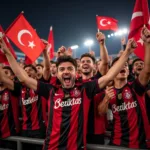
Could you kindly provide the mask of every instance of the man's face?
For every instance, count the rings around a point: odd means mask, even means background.
[[[8,69],[3,69],[3,70],[5,74],[9,79],[13,80],[15,76],[13,75],[12,74],[10,70]]]
[[[75,68],[73,64],[69,62],[65,62],[61,63],[58,67],[58,69],[57,76],[61,83],[63,87],[68,89],[73,87],[75,83],[76,73],[76,72]]]
[[[36,78],[36,73],[34,69],[31,68],[33,67],[28,66],[30,67],[26,67],[25,70],[29,77],[34,78]]]
[[[139,75],[141,71],[144,67],[144,62],[139,60],[140,61],[136,61],[133,66],[132,72],[136,75]]]
[[[57,69],[56,64],[51,64],[50,70],[51,74],[52,75],[56,75],[57,71]]]
[[[42,77],[43,73],[43,67],[41,66],[36,66],[37,72],[37,78],[40,79]]]
[[[129,74],[129,69],[127,61],[124,66],[117,76],[116,75],[116,79],[122,80],[127,79]]]
[[[77,65],[79,67],[81,62],[80,59],[76,59]]]
[[[81,70],[84,75],[89,75],[92,71],[93,73],[94,64],[91,58],[89,57],[83,57],[81,60]]]

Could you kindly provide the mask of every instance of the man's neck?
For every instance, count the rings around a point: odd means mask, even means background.
[[[90,73],[87,75],[86,75],[82,73],[82,79],[84,80],[91,79],[89,78],[93,77],[93,73],[92,72]]]
[[[118,89],[120,89],[126,85],[127,83],[127,79],[123,80],[114,80],[114,87]]]

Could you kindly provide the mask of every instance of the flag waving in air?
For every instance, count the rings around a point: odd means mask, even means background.
[[[23,15],[23,13],[21,13],[10,26],[7,30],[6,33],[7,36],[15,43],[18,48],[22,51],[34,62],[39,56],[44,49],[45,47],[44,43],[41,40],[38,36],[36,32],[25,18]]]
[[[144,25],[146,25],[149,29],[149,15],[148,0],[136,0],[135,7],[134,5],[134,10],[132,16],[130,26],[130,30],[128,38],[131,39],[129,38],[134,38],[136,41],[138,45],[138,46],[134,52],[139,58],[144,59],[144,47],[143,42],[141,38],[141,30]]]
[[[118,21],[115,19],[110,17],[96,16],[97,25],[98,29],[103,30],[113,30],[114,31],[118,30]]]
[[[4,41],[7,46],[10,50],[14,57],[17,58],[16,54],[15,54],[14,50],[11,45],[7,37],[3,35],[5,34],[5,33],[1,25],[0,26],[0,38],[3,38]],[[0,62],[2,63],[9,64],[5,55],[1,49],[0,50]]]
[[[53,59],[54,55],[54,43],[53,30],[52,26],[51,25],[50,30],[48,38],[48,42],[50,45],[49,49],[50,59]]]

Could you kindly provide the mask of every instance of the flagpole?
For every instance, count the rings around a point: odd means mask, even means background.
[[[100,31],[101,30],[97,28],[98,34]],[[98,17],[98,15],[95,16]],[[96,20],[97,20],[97,19],[96,18]]]

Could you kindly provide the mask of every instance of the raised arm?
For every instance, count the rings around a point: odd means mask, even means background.
[[[2,66],[0,66],[0,82],[2,82],[8,89],[13,90],[14,90],[14,82],[6,76],[2,68]]]
[[[37,90],[37,80],[34,79],[28,76],[26,72],[25,73],[24,69],[21,68],[13,56],[9,49],[6,45],[3,39],[0,39],[0,45],[5,54],[12,69],[15,75],[16,75],[20,82],[24,84],[30,88],[34,90]]]
[[[43,42],[46,46],[44,52],[43,50],[43,54],[44,62],[43,60],[44,64],[43,73],[43,78],[47,81],[50,77],[50,60],[48,48],[49,50],[50,46],[47,41],[42,39]]]
[[[137,46],[136,41],[135,43],[134,39],[130,39],[127,44],[126,50],[125,50],[119,59],[109,70],[106,75],[105,75],[100,78],[99,77],[98,83],[100,88],[104,88],[109,82],[113,80],[118,73],[119,73],[123,66],[124,66],[125,62],[127,62],[129,56]]]
[[[107,49],[105,43],[105,35],[103,33],[99,32],[96,34],[96,37],[99,43],[100,47],[100,55],[101,59],[100,64],[98,70],[101,74],[101,75],[105,75],[106,74],[108,70],[109,58]]]
[[[150,30],[149,30],[145,27],[144,26],[141,33],[141,37],[144,42],[145,48],[144,64],[144,68],[143,69],[140,73],[138,77],[139,80],[142,85],[145,86],[147,85],[150,79]]]

